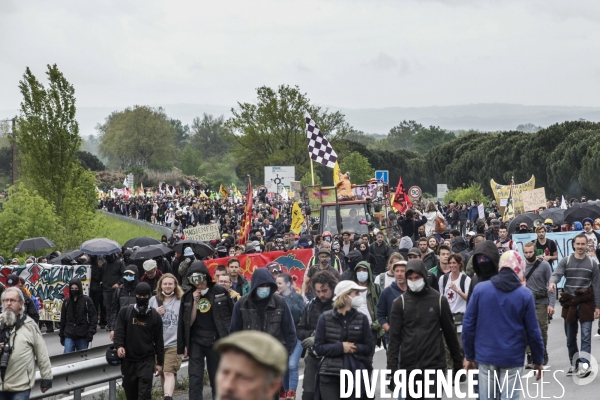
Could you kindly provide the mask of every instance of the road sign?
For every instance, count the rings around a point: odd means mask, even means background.
[[[437,195],[438,201],[441,201],[448,191],[448,187],[447,184],[437,184]]]
[[[375,178],[376,178],[378,182],[382,182],[388,184],[389,184],[389,171],[387,170],[379,170],[375,171]]]
[[[420,187],[416,186],[412,186],[409,190],[408,195],[409,193],[409,196],[416,199],[417,198],[421,197],[422,192]]]

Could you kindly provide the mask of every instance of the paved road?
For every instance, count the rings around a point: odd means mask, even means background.
[[[542,395],[546,398],[579,399],[595,398],[598,392],[597,388],[600,381],[597,377],[598,370],[596,365],[596,378],[589,384],[582,386],[576,384],[572,378],[564,376],[569,367],[567,358],[566,339],[564,333],[563,321],[560,317],[560,307],[557,303],[557,315],[549,326],[549,343],[548,350],[550,362],[547,368],[548,372],[545,376],[543,386],[530,379],[527,387],[529,391],[521,395],[521,399],[541,399]],[[59,343],[58,334],[44,334],[49,351],[51,355],[62,353],[62,347]],[[600,362],[600,336],[596,334],[598,323],[594,323],[592,342],[592,355]],[[386,365],[385,351],[378,349],[374,357],[374,368],[384,369]],[[88,399],[99,398],[104,390],[100,387],[90,388],[83,393]],[[98,332],[93,343],[99,345],[109,342],[108,332]],[[300,370],[300,381],[296,398],[301,399],[302,393],[303,371],[303,365],[301,361]],[[210,388],[206,387],[204,391],[204,399],[210,399]],[[179,377],[187,377],[187,366],[180,371]],[[188,399],[188,394],[183,394],[173,397],[177,399]],[[385,398],[380,396],[378,385],[375,399]],[[466,391],[466,384],[462,383],[461,388]],[[540,388],[543,387],[543,394]]]

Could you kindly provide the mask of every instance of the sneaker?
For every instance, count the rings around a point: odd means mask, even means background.
[[[581,368],[580,366],[577,376],[580,378],[584,378],[590,375],[592,371],[591,368],[582,366]]]
[[[567,370],[566,376],[572,376],[577,374],[578,372],[578,371],[577,367],[575,367],[571,366],[568,371]]]
[[[286,400],[296,400],[296,392],[293,390],[288,390],[286,393]]]
[[[532,358],[530,353],[527,353],[526,356],[526,362],[525,369],[533,369]]]
[[[544,357],[544,361],[543,365],[547,365],[549,361],[549,357],[547,352],[545,352]]]

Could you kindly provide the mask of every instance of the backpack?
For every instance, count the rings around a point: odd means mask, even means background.
[[[463,273],[461,273],[459,286],[462,292],[465,293],[465,286],[466,278],[467,276]],[[444,274],[442,282],[443,283],[442,286],[444,289],[445,290],[449,277],[450,273],[451,272]]]

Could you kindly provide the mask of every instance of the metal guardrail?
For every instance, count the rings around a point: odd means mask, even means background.
[[[122,377],[120,366],[112,366],[107,363],[105,357],[107,349],[113,344],[106,345],[71,353],[54,356],[50,358],[53,376],[52,383],[53,387],[44,393],[40,391],[41,374],[36,370],[36,379],[35,386],[31,389],[30,399],[43,399],[49,397],[67,393],[71,391],[75,393],[74,399],[81,399],[81,389],[98,384],[109,382],[109,400],[116,400],[116,380]]]

